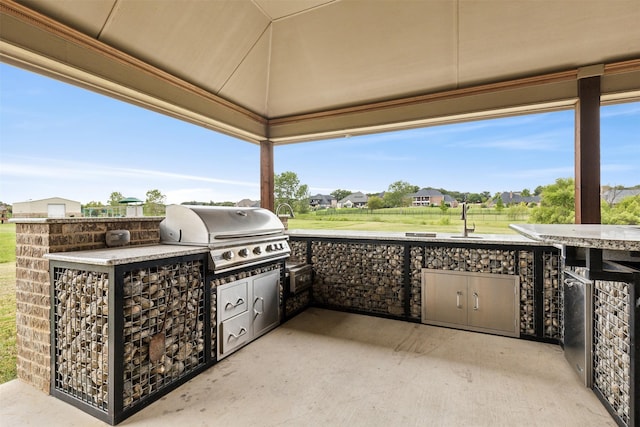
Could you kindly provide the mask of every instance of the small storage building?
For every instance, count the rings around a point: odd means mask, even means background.
[[[34,218],[46,217],[53,218],[76,217],[82,217],[82,212],[81,203],[77,201],[56,197],[37,200],[32,200],[21,202],[17,202],[13,204],[13,217]]]

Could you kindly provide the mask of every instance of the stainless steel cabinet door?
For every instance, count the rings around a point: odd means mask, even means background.
[[[469,326],[514,333],[516,332],[516,320],[519,314],[517,313],[516,294],[514,286],[514,279],[511,277],[500,277],[498,274],[491,277],[468,276],[468,301],[469,305],[468,318]]]
[[[253,324],[253,332],[255,337],[260,335],[275,327],[279,324],[279,282],[280,270],[275,270],[256,277],[253,281],[253,315],[254,319]]]
[[[423,280],[425,280],[426,295],[423,295],[423,319],[430,321],[461,325],[467,325],[467,276],[462,275],[448,274],[444,276],[440,274],[427,272],[423,272]]]

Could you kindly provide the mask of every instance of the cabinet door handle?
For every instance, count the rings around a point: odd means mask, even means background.
[[[476,310],[480,309],[479,308],[479,297],[477,292],[475,291],[473,292],[474,300],[474,305],[473,309]]]
[[[264,310],[264,299],[261,297],[257,297],[254,301],[254,318],[255,318],[259,315],[263,314]],[[256,305],[258,301],[261,301],[262,309],[262,311],[258,311],[256,308]]]
[[[247,333],[247,331],[243,326],[243,329],[242,327],[237,335],[236,335],[232,333],[229,333],[228,342],[231,341],[232,337],[233,339],[237,339],[239,338]]]
[[[238,298],[238,299],[235,304],[228,302],[225,306],[225,310],[231,310],[241,305],[245,302],[242,298]]]
[[[461,301],[460,299],[462,295],[462,293],[461,291],[457,291],[456,294],[456,306],[458,309],[462,309]]]

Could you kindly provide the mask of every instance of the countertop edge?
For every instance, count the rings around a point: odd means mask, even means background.
[[[623,226],[592,224],[545,224],[541,225],[531,224],[510,224],[510,228],[528,238],[541,242],[545,242],[549,244],[561,245],[574,247],[626,251],[640,251],[640,232],[629,226]]]
[[[62,252],[50,253],[44,255],[45,258],[51,261],[60,261],[95,265],[110,266],[174,257],[203,254],[210,250],[206,247],[173,245],[158,244],[156,245],[144,245],[136,246],[116,247],[83,251]]]
[[[394,241],[401,241],[421,243],[457,243],[479,245],[497,245],[551,246],[518,234],[473,234],[468,237],[464,237],[454,233],[438,233],[433,237],[411,236],[406,235],[405,232],[384,232],[368,231],[346,230],[316,230],[298,229],[296,230],[288,230],[287,235],[292,238],[298,237],[303,238],[327,238],[361,240]]]

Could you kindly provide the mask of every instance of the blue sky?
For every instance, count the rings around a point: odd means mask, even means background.
[[[106,202],[113,191],[121,192],[124,196],[144,199],[148,190],[157,189],[167,196],[168,204],[194,200],[217,202],[259,198],[259,146],[220,134],[36,74],[0,63],[0,201],[8,203],[52,197],[64,197],[85,203],[92,201]],[[294,171],[312,194],[330,192],[338,188],[355,191],[376,192],[386,190],[391,183],[402,180],[421,187],[433,187],[465,192],[519,191],[553,183],[557,178],[573,176],[574,111],[558,112],[481,121],[365,136],[297,144],[275,147],[275,172]],[[640,185],[640,102],[604,107],[601,111],[601,184],[606,185]]]

